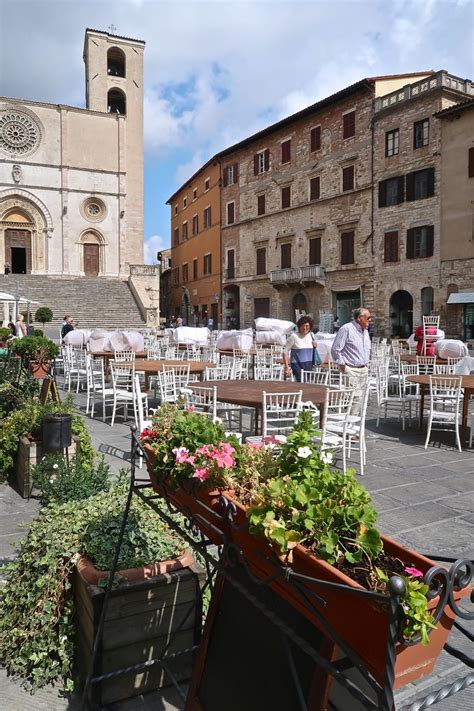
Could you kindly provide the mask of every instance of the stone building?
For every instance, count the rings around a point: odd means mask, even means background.
[[[85,33],[84,53],[86,88],[86,109],[15,98],[0,98],[0,268],[19,274],[124,277],[129,275],[129,265],[143,263],[143,62],[144,42],[89,29]]]
[[[162,323],[169,323],[173,314],[172,307],[172,301],[171,297],[172,291],[171,281],[172,271],[171,248],[161,251],[158,255],[158,260],[160,263],[160,319]]]
[[[212,318],[216,326],[220,323],[221,283],[221,258],[220,235],[221,222],[220,203],[220,167],[218,157],[212,158],[167,200],[171,208],[171,316],[181,315],[186,325],[196,325],[207,324],[207,319]]]
[[[440,253],[441,267],[439,287],[441,301],[446,300],[448,305],[440,304],[448,333],[460,336],[466,340],[474,340],[474,98],[463,102],[434,114],[439,123],[441,131],[441,184],[440,188],[441,208],[441,236]]]
[[[442,265],[452,253],[459,258],[472,256],[472,234],[467,240],[465,225],[458,214],[468,206],[468,177],[459,168],[461,156],[454,157],[451,146],[456,143],[456,136],[447,127],[442,138],[442,129],[448,121],[441,121],[433,115],[474,94],[473,83],[441,71],[430,73],[376,97],[374,101],[374,232],[373,245],[376,281],[375,330],[379,334],[406,336],[431,312],[442,314],[443,327],[453,334],[453,329],[445,320],[447,284]],[[465,164],[467,160],[468,124],[468,120],[462,122],[463,139],[457,147]],[[467,263],[461,268],[459,262],[453,270],[465,273],[469,270]],[[452,219],[459,229],[454,237]]]

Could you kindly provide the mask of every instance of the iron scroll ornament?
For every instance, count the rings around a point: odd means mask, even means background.
[[[426,597],[430,600],[439,597],[436,608],[433,612],[434,624],[438,625],[447,604],[454,614],[468,620],[474,619],[474,609],[471,613],[461,609],[456,603],[454,595],[455,591],[466,589],[472,583],[474,568],[472,561],[465,559],[458,559],[449,570],[441,566],[432,566],[423,577],[423,582],[430,587]],[[421,642],[421,635],[417,634],[408,639],[403,636],[403,624],[399,629],[398,641],[407,646],[412,646]],[[471,591],[471,602],[474,597],[474,591]],[[428,630],[428,636],[433,631]]]

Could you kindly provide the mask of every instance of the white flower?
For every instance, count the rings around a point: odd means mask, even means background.
[[[321,453],[321,459],[323,463],[328,464],[332,463],[333,459],[333,453],[327,450],[322,450]]]
[[[59,467],[60,466],[56,463],[54,463],[52,468],[54,469],[58,469]]]
[[[52,484],[53,484],[56,478],[57,477],[53,476],[49,479],[49,483]]]
[[[297,455],[302,458],[307,458],[311,456],[312,452],[311,448],[307,447],[299,447],[297,451]]]

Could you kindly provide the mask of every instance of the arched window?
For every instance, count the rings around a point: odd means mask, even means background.
[[[126,115],[126,97],[123,91],[117,88],[109,90],[107,104],[109,113],[116,113]]]
[[[113,47],[108,50],[107,57],[107,71],[109,76],[125,77],[125,55],[123,51],[117,47]]]
[[[421,315],[431,315],[433,310],[434,298],[433,287],[426,287],[421,290]]]

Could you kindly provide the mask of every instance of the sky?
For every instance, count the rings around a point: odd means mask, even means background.
[[[210,156],[275,122],[363,78],[385,74],[444,69],[462,78],[474,79],[474,0],[195,0],[80,0],[0,0],[0,95],[84,107],[84,69],[82,55],[85,27],[107,31],[112,24],[116,34],[146,41],[144,92],[145,140],[145,263],[156,262],[156,252],[170,244],[170,208],[165,202]]]

